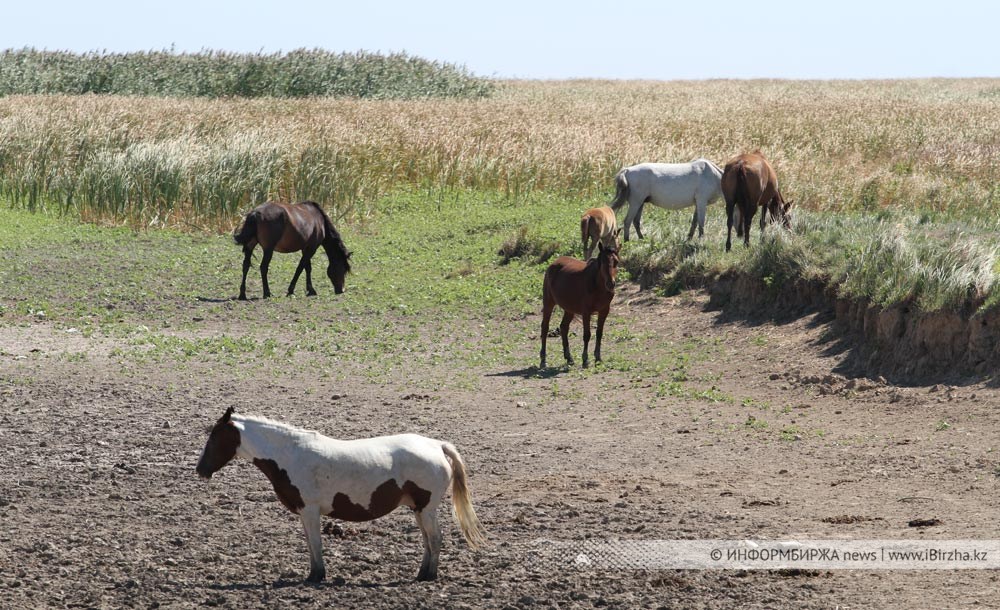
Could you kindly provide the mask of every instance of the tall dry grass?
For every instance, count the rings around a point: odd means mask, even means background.
[[[13,96],[0,99],[0,195],[29,208],[56,208],[85,217],[137,224],[187,224],[227,229],[238,212],[266,199],[317,199],[337,209],[339,214],[369,214],[373,202],[394,188],[464,188],[496,190],[515,198],[537,189],[592,200],[611,196],[611,178],[621,166],[642,161],[684,161],[703,155],[720,163],[733,154],[759,148],[774,162],[785,195],[810,210],[871,210],[889,207],[997,216],[1000,211],[1000,79],[868,82],[734,81],[682,82],[508,82],[489,100],[180,99],[90,96]]]

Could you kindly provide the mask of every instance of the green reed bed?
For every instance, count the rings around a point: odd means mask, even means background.
[[[447,63],[431,61],[401,53],[385,55],[367,52],[335,53],[319,49],[301,49],[286,53],[240,53],[206,50],[195,53],[177,53],[170,51],[151,51],[122,53],[92,52],[81,54],[25,48],[0,52],[0,95],[23,94],[101,94],[188,97],[297,97],[340,96],[381,99],[406,99],[436,97],[480,98],[491,94],[495,86],[490,81],[475,77],[462,67]]]

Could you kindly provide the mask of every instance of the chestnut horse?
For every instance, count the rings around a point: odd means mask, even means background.
[[[349,253],[330,219],[316,202],[305,201],[294,204],[270,202],[257,207],[246,216],[243,223],[234,233],[234,241],[243,247],[244,257],[239,299],[246,300],[246,277],[251,264],[252,252],[258,243],[264,252],[260,267],[264,299],[271,296],[267,275],[273,252],[289,253],[302,250],[302,257],[289,286],[287,295],[291,296],[301,272],[306,271],[307,296],[317,295],[311,280],[311,259],[319,246],[323,246],[329,260],[327,274],[333,284],[336,295],[343,292],[346,273],[350,271]]]
[[[485,536],[471,503],[464,462],[454,446],[449,443],[413,434],[409,434],[345,441],[259,417],[235,414],[231,406],[213,427],[196,468],[198,475],[207,480],[235,457],[247,459],[260,469],[270,481],[279,500],[288,510],[299,515],[307,538],[311,568],[307,581],[319,582],[326,576],[322,554],[321,515],[326,515],[348,521],[367,521],[382,517],[402,505],[413,510],[424,541],[424,554],[417,580],[436,579],[441,539],[437,508],[450,484],[455,517],[466,540],[474,548],[486,542]]]
[[[583,215],[580,222],[581,235],[584,251],[584,260],[589,260],[598,242],[602,243],[606,246],[613,246],[618,249],[617,239],[622,229],[616,227],[616,214],[609,206],[588,209]],[[588,239],[590,242],[588,247]]]
[[[790,228],[789,209],[792,203],[785,201],[779,190],[776,175],[772,168],[760,151],[736,156],[725,165],[721,183],[723,195],[726,203],[727,221],[727,232],[726,251],[731,250],[731,239],[734,222],[737,226],[737,236],[743,235],[745,245],[749,247],[751,222],[759,207],[762,207],[760,225],[762,235],[769,215],[771,222],[780,220],[785,228]]]
[[[576,315],[582,316],[584,334],[583,367],[588,367],[588,345],[591,337],[590,322],[591,316],[595,311],[598,316],[594,357],[597,362],[601,362],[601,344],[604,326],[614,294],[619,258],[615,247],[606,247],[598,242],[599,253],[597,257],[586,262],[565,256],[559,258],[545,271],[543,287],[543,305],[541,335],[540,368],[546,368],[546,343],[552,311],[557,304],[565,311],[560,327],[564,356],[568,364],[573,364],[569,349],[568,335],[570,324]]]

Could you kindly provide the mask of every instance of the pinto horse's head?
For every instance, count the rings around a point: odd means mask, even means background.
[[[198,475],[203,478],[210,479],[212,475],[226,465],[235,455],[241,441],[240,433],[236,426],[230,419],[234,409],[230,406],[224,414],[212,428],[208,439],[196,468]]]
[[[599,241],[598,269],[599,277],[607,292],[613,292],[615,288],[618,269],[620,261],[617,248],[611,246],[605,247]]]

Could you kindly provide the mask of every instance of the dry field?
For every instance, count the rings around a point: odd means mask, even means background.
[[[720,163],[734,154],[760,147],[775,163],[784,189],[804,210],[877,210],[887,207],[987,216],[998,222],[1000,171],[1000,80],[950,80],[847,82],[772,81],[642,82],[510,82],[494,98],[479,100],[217,100],[98,96],[10,96],[0,100],[0,191],[25,206],[63,209],[86,218],[123,221],[138,225],[229,228],[238,212],[268,198],[321,200],[356,218],[371,214],[380,195],[402,187],[438,191],[455,187],[497,191],[514,199],[539,190],[590,199],[607,198],[613,174],[624,165],[647,160],[685,161],[702,155]]]

